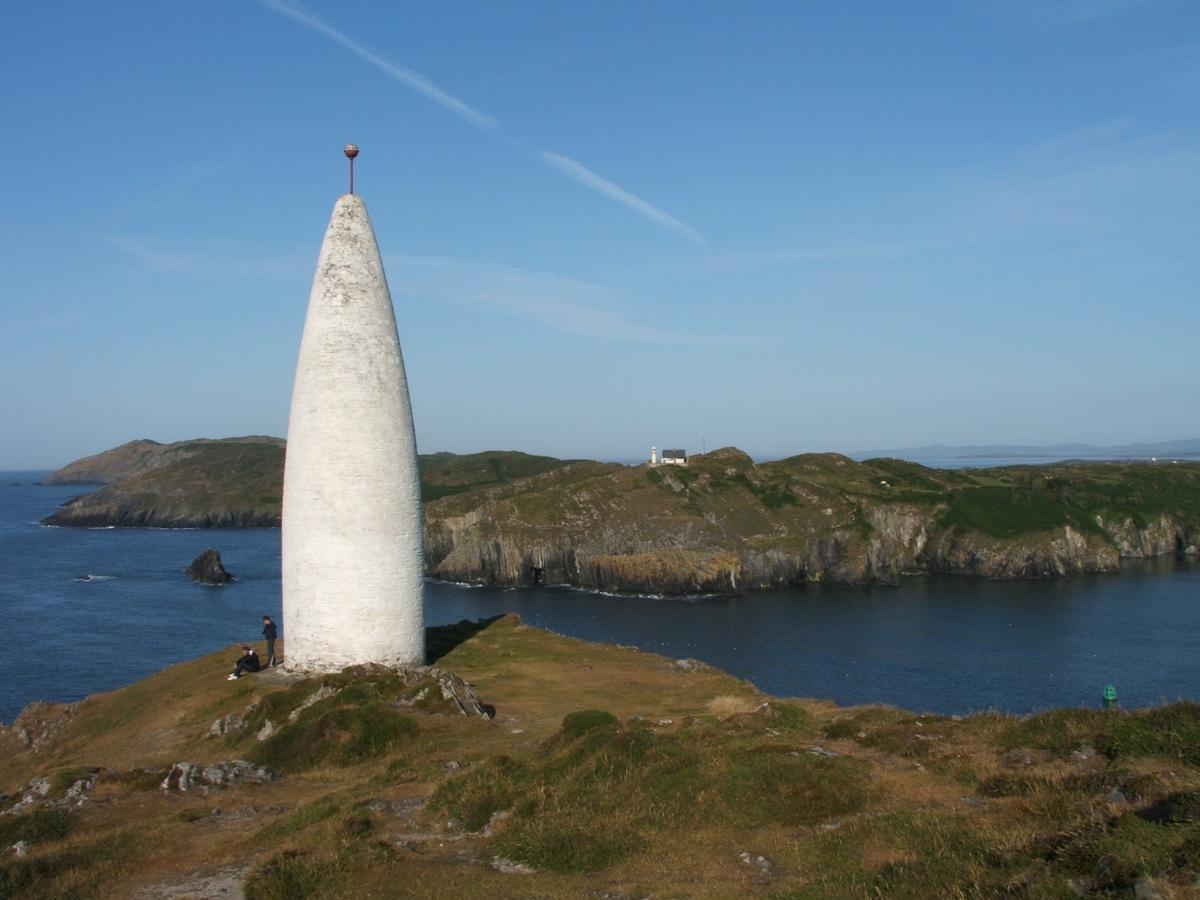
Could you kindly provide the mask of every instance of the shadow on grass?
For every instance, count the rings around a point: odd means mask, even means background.
[[[463,643],[504,617],[502,614],[473,621],[464,619],[455,624],[431,627],[426,629],[426,663],[431,666]]]

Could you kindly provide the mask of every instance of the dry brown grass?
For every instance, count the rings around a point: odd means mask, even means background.
[[[1057,896],[1067,877],[1083,877],[1108,853],[1128,872],[1143,866],[1179,897],[1196,894],[1171,867],[1186,827],[1149,824],[1104,800],[1119,783],[1136,810],[1174,792],[1200,789],[1200,770],[1184,762],[1150,756],[1081,759],[1038,749],[1029,766],[1006,762],[1016,718],[984,715],[959,722],[883,708],[840,709],[822,701],[770,702],[750,685],[714,670],[688,672],[660,656],[552,635],[508,618],[493,624],[438,661],[470,682],[498,712],[494,721],[413,711],[419,730],[410,742],[357,766],[320,765],[268,785],[236,788],[206,797],[165,796],[155,788],[135,789],[136,779],[105,775],[67,838],[34,847],[31,860],[62,860],[72,852],[89,861],[40,885],[41,894],[70,890],[90,896],[123,897],[226,867],[264,872],[272,858],[321,896],[470,898],[627,896],[726,897],[991,896],[1011,882],[1032,897]],[[282,674],[225,682],[231,650],[169,669],[124,690],[90,698],[58,740],[42,752],[0,758],[0,790],[10,792],[34,775],[94,766],[124,771],[187,760],[204,764],[244,754],[254,739],[205,738],[211,721],[288,686]],[[407,816],[365,810],[367,801],[428,798],[443,784],[471,777],[505,754],[548,779],[525,784],[520,795],[580,834],[638,829],[641,843],[592,871],[508,875],[492,869],[491,858],[525,829],[524,848],[547,852],[517,810],[496,836],[456,831],[445,812],[428,806]],[[757,798],[754,791],[774,778],[824,777],[812,746],[835,752],[829,777],[865,780],[865,798],[842,813],[780,825],[777,790]],[[633,743],[563,744],[559,729],[567,713],[591,708],[609,710]],[[637,773],[646,764],[677,786],[664,793]],[[766,871],[738,859],[742,851],[770,860]],[[570,759],[572,776],[555,778],[552,766]],[[108,852],[99,842],[124,841]]]

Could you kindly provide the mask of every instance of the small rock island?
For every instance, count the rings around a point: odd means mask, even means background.
[[[223,567],[220,554],[215,548],[207,548],[199,554],[196,559],[183,571],[198,583],[213,586],[222,586],[234,580],[234,576]]]

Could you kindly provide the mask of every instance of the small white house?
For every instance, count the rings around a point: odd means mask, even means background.
[[[682,449],[663,449],[661,457],[661,464],[666,465],[673,465],[686,466],[688,462],[686,451]]]

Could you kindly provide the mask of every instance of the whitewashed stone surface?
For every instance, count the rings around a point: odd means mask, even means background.
[[[338,199],[325,236],[310,297],[293,392],[285,466],[282,529],[283,618],[286,668],[302,672],[333,672],[352,664],[417,665],[424,663],[422,523],[417,452],[409,394],[392,303],[373,229],[363,200],[352,194]]]

